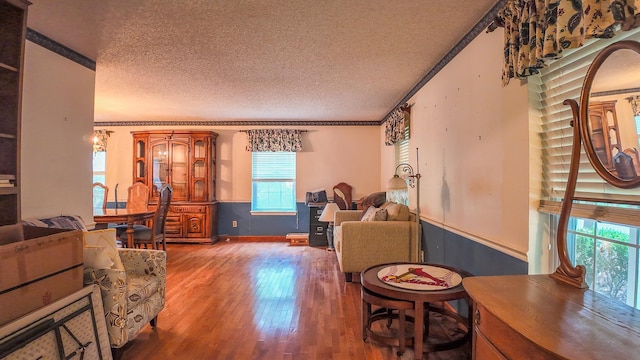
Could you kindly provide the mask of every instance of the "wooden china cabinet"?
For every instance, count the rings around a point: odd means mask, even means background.
[[[621,142],[618,128],[618,124],[616,110],[616,100],[610,101],[590,102],[589,107],[590,135],[597,155],[600,160],[607,169],[611,171],[615,170],[613,158],[616,154],[622,152]]]
[[[216,242],[218,238],[218,223],[216,193],[216,143],[217,133],[208,131],[181,131],[132,131],[134,143],[133,181],[145,183],[151,189],[150,208],[156,208],[158,201],[159,191],[164,184],[168,184],[174,189],[166,225],[167,242]]]
[[[0,0],[0,225],[16,224],[20,219],[20,156],[21,100],[22,88],[23,60],[27,15],[27,8],[30,2],[19,0]]]

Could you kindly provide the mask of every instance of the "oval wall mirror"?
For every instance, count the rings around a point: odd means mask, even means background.
[[[596,56],[586,75],[581,95],[580,116],[580,125],[585,151],[596,172],[608,183],[621,188],[632,188],[640,185],[640,42],[632,41],[620,41],[605,48]]]

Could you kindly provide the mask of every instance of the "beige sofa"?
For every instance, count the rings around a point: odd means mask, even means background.
[[[409,221],[360,221],[362,210],[343,210],[336,212],[334,220],[334,242],[335,250],[341,271],[345,273],[346,282],[352,282],[352,273],[358,273],[373,265],[391,262],[412,261],[418,261],[418,246],[416,233],[417,229],[415,214],[409,213]]]

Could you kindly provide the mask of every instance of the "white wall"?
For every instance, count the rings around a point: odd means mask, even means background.
[[[331,198],[332,186],[340,182],[345,182],[353,186],[353,199],[357,199],[382,189],[379,182],[380,174],[380,148],[382,144],[378,126],[318,126],[314,127],[297,127],[308,131],[303,134],[303,151],[298,153],[296,198],[300,202],[304,201],[306,191],[313,190],[324,187]],[[213,131],[218,132],[217,145],[217,200],[225,202],[249,202],[251,198],[251,153],[246,151],[246,134],[239,131],[241,127],[193,127],[190,129]],[[132,183],[133,173],[133,143],[131,131],[152,130],[170,130],[178,127],[98,127],[112,131],[107,146],[107,186],[113,190],[118,183],[118,201],[126,201],[126,188]],[[110,189],[109,201],[114,201],[114,192]]]
[[[92,223],[92,197],[91,193],[92,175],[91,156],[92,152],[91,137],[93,129],[93,110],[95,79],[95,72],[30,42],[26,41],[23,86],[21,150],[21,200],[22,218],[26,218],[62,214],[78,214],[88,223]]]
[[[502,33],[497,31],[489,34],[482,33],[407,102],[412,106],[411,163],[415,164],[415,147],[420,148],[421,196],[421,217],[448,230],[526,261],[529,242],[529,131],[527,86],[514,79],[508,87],[501,86],[502,48]],[[383,148],[382,169],[393,167],[393,147]],[[410,199],[411,207],[415,206],[415,191]]]
[[[500,79],[502,60],[502,35],[498,32],[487,34],[482,33],[411,99],[412,109],[411,163],[415,165],[415,148],[420,147],[421,199],[422,219],[526,261],[530,242],[536,246],[535,218],[536,194],[530,194],[530,177],[535,177],[530,166],[537,156],[530,148],[527,87],[516,80],[503,89]],[[91,219],[91,135],[93,118],[94,72],[27,41],[25,61],[22,149],[22,218],[66,213],[75,213]],[[336,183],[344,181],[354,186],[354,199],[383,189],[394,168],[394,149],[383,145],[383,127],[305,127],[304,152],[299,153],[297,199],[302,202],[306,191],[322,187],[329,189]],[[217,170],[219,177],[217,194],[219,201],[250,201],[250,154],[244,150],[246,135],[231,127],[217,127],[209,129],[219,133]],[[125,200],[127,187],[132,179],[132,140],[130,131],[144,129],[140,127],[111,127],[113,133],[108,143],[107,184],[113,190],[115,183],[120,183],[119,200]],[[415,191],[411,191],[410,202],[415,207]]]

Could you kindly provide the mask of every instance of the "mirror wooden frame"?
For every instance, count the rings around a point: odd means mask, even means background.
[[[569,99],[564,101],[563,104],[570,106],[573,118],[572,125],[574,138],[572,147],[571,162],[565,195],[562,205],[558,223],[557,240],[557,247],[560,264],[554,273],[549,276],[553,278],[579,288],[588,288],[585,279],[586,268],[582,265],[573,265],[569,257],[567,246],[567,237],[568,223],[571,216],[571,209],[574,201],[579,200],[594,202],[618,202],[614,201],[592,198],[576,197],[575,192],[580,160],[581,144],[584,139],[584,149],[591,164],[598,175],[608,183],[619,188],[631,189],[640,186],[640,176],[627,180],[619,178],[606,169],[599,159],[592,144],[588,126],[589,120],[589,105],[591,89],[596,75],[603,63],[614,53],[621,50],[633,50],[640,58],[640,43],[636,41],[624,40],[611,44],[599,52],[588,69],[583,84],[580,97],[580,105],[574,100]]]

